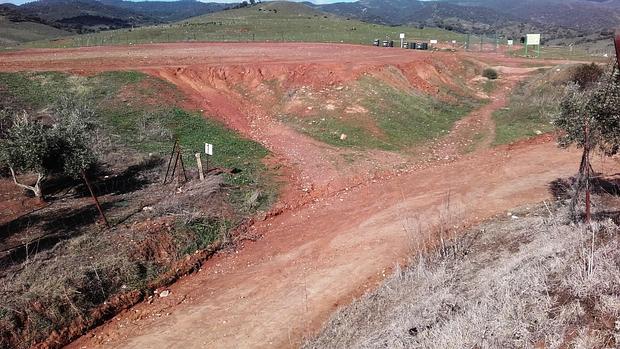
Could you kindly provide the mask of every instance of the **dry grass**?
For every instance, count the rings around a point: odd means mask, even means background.
[[[564,207],[552,214],[544,207],[536,211],[524,212],[525,217],[487,223],[457,241],[459,253],[446,254],[439,251],[415,259],[409,268],[397,271],[383,286],[335,314],[318,336],[306,342],[304,348],[530,348],[534,347],[557,348],[614,348],[617,342],[620,307],[620,239],[618,226],[608,220],[594,226],[594,252],[592,256],[592,233],[582,226],[573,226],[564,222]]]
[[[63,329],[75,319],[90,320],[91,311],[115,295],[136,290],[143,292],[148,284],[165,272],[177,261],[189,254],[206,248],[219,239],[226,240],[228,231],[234,224],[230,206],[223,204],[226,193],[221,176],[208,176],[204,182],[193,181],[179,188],[175,183],[162,186],[158,176],[166,170],[162,165],[140,174],[153,176],[153,180],[138,191],[102,197],[102,202],[112,226],[109,230],[92,224],[94,212],[81,213],[75,221],[63,222],[68,210],[59,201],[40,211],[41,221],[34,219],[27,223],[29,234],[39,230],[43,233],[49,233],[49,226],[67,226],[58,232],[58,237],[50,236],[51,244],[39,243],[45,239],[36,239],[34,248],[19,249],[11,255],[0,255],[0,348],[26,348],[45,339],[50,333]],[[84,219],[83,225],[75,223]]]

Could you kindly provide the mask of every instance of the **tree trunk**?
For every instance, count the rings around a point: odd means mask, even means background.
[[[38,173],[37,175],[37,179],[36,183],[32,186],[26,185],[18,182],[16,177],[15,172],[12,167],[9,167],[14,183],[19,187],[28,190],[32,191],[37,198],[42,201],[44,201],[43,197],[42,188],[42,181],[44,180],[45,176],[42,174]]]

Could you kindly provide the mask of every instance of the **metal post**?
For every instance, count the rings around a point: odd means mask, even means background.
[[[177,149],[178,149],[178,157],[180,161],[181,167],[182,169],[185,182],[187,182],[188,181],[186,172],[180,149],[180,145]]]
[[[176,173],[176,170],[179,159],[179,152],[176,153],[176,154],[174,163],[172,172],[170,177],[173,179]]]
[[[166,184],[172,161],[178,143],[178,139],[176,139],[173,146],[169,162],[168,163],[167,169],[164,181],[164,184]]]
[[[585,215],[586,223],[589,224],[591,223],[591,203],[590,174],[589,151],[589,146],[590,148],[589,139],[589,123],[586,119],[585,134],[585,142],[584,146],[585,160],[585,166],[586,188],[586,197],[585,199],[586,211]]]
[[[101,217],[103,220],[107,228],[111,228],[108,221],[99,202],[97,197],[94,192],[87,178],[86,174],[84,170],[82,170],[81,173],[83,178],[92,197],[99,212]]]

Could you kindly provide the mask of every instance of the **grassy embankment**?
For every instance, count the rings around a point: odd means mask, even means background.
[[[121,293],[138,292],[147,297],[160,280],[170,280],[177,271],[176,264],[199,250],[219,246],[230,239],[230,231],[255,212],[266,209],[275,199],[277,188],[271,172],[262,162],[269,152],[255,142],[242,138],[219,123],[204,118],[200,113],[182,108],[183,98],[173,85],[136,72],[110,72],[88,77],[74,76],[62,73],[0,73],[0,97],[13,105],[2,105],[10,110],[26,110],[45,119],[60,98],[67,95],[90,102],[96,111],[97,132],[92,141],[100,156],[100,170],[90,175],[112,227],[104,230],[97,222],[97,213],[80,182],[55,181],[55,185],[73,190],[48,188],[48,206],[24,214],[0,225],[0,250],[13,249],[0,255],[0,263],[6,273],[0,275],[0,347],[25,348],[76,321],[87,327],[100,320],[90,312]],[[180,140],[190,183],[161,185],[175,136]],[[240,170],[237,174],[209,175],[206,182],[197,182],[194,153],[204,149],[204,141],[216,145],[211,166]],[[16,190],[14,200],[24,194]]]
[[[358,81],[354,87],[342,92],[338,99],[346,101],[359,101],[360,106],[364,108],[365,112],[356,114],[346,112],[347,105],[330,111],[324,108],[324,103],[314,105],[320,112],[312,116],[286,115],[282,118],[301,132],[321,141],[336,146],[363,149],[377,149],[395,151],[411,147],[435,139],[448,132],[455,122],[472,110],[480,101],[460,96],[456,102],[443,101],[428,95],[394,87],[374,78],[364,77]],[[340,139],[341,133],[347,136],[345,140]]]
[[[553,130],[552,119],[559,111],[559,104],[564,93],[564,88],[570,78],[571,66],[559,66],[549,69],[541,69],[526,81],[520,83],[511,93],[508,106],[494,113],[494,120],[496,124],[496,145],[507,144],[523,139],[530,138]]]

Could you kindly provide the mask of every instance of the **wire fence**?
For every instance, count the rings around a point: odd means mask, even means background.
[[[37,203],[33,200],[23,200],[21,206],[16,209],[21,213],[0,224],[0,267],[23,262],[30,257],[54,248],[58,242],[92,232],[92,229],[105,228],[95,203],[84,181],[67,178],[55,178],[46,184],[46,203]],[[112,228],[118,226],[139,215],[151,216],[162,212],[153,212],[153,208],[174,194],[180,186],[198,178],[197,170],[179,167],[175,173],[169,172],[167,185],[163,183],[164,176],[168,159],[155,157],[115,173],[95,172],[88,175],[91,186]],[[182,154],[190,160],[188,154]]]

